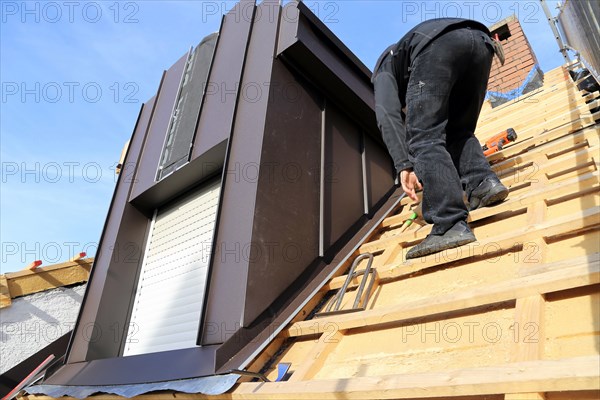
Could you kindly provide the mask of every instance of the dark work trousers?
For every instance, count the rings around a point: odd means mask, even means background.
[[[468,212],[463,199],[463,190],[468,195],[486,178],[495,176],[484,155],[480,144],[474,133],[485,95],[493,53],[491,39],[484,33],[476,29],[462,28],[447,32],[429,44],[413,62],[406,97],[406,142],[409,159],[423,187],[422,209],[424,220],[433,225],[432,234],[442,235],[457,222],[467,218]],[[382,126],[398,120],[387,113],[400,113],[397,89],[390,80],[394,73],[392,63],[387,60],[382,63],[375,81],[375,88],[378,120],[384,140],[397,167],[399,163],[394,153],[403,143],[396,133],[401,131]]]

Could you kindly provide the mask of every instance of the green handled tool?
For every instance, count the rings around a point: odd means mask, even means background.
[[[400,232],[404,232],[414,221],[418,216],[417,212],[413,212],[410,216],[403,224],[400,230]]]

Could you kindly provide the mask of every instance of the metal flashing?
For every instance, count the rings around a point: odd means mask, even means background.
[[[239,376],[235,374],[227,374],[188,379],[160,382],[123,385],[91,386],[74,386],[41,384],[28,387],[26,391],[31,394],[44,395],[56,398],[67,396],[79,399],[84,399],[95,394],[111,394],[129,398],[156,391],[174,391],[181,393],[212,395],[217,395],[225,393],[233,387],[238,380]]]

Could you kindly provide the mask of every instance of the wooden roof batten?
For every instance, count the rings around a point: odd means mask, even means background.
[[[25,296],[36,293],[61,287],[85,283],[88,279],[89,274],[94,258],[79,258],[70,260],[62,263],[36,268],[32,270],[27,269],[20,271],[3,274],[0,275],[0,309],[11,306],[12,299]]]

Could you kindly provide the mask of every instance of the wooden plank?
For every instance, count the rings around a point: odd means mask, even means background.
[[[548,246],[543,237],[538,237],[527,243],[524,243],[524,251],[530,251],[526,254],[532,254],[532,256],[524,257],[520,260],[521,262],[520,269],[529,268],[534,265],[539,264],[544,264],[547,258]],[[544,200],[540,199],[537,201],[530,204],[527,210],[527,223],[529,226],[539,224],[546,222],[548,211],[548,197]],[[545,179],[541,179],[538,183],[531,186],[536,188],[543,187],[548,184]],[[528,246],[532,249],[527,249]]]
[[[544,318],[545,300],[542,294],[535,295],[518,299],[515,308],[515,322],[512,328],[515,339],[511,353],[511,361],[514,362],[539,360],[543,358],[545,336],[544,329]]]
[[[585,116],[576,121],[567,123],[548,129],[539,128],[525,136],[521,135],[516,143],[499,152],[493,154],[487,157],[490,162],[494,162],[517,155],[532,148],[576,132],[586,128],[600,130],[595,121],[600,118],[600,111],[590,116]]]
[[[19,277],[30,276],[39,274],[40,271],[46,272],[50,272],[75,266],[87,264],[92,265],[94,258],[90,257],[82,260],[78,260],[73,262],[69,261],[63,263],[55,264],[47,266],[40,268],[35,271],[24,270],[13,272],[6,273],[7,279],[11,279]]]
[[[578,151],[567,153],[549,160],[544,159],[542,155],[538,155],[528,162],[520,163],[514,165],[533,163],[534,167],[532,172],[529,175],[531,181],[536,183],[543,174],[549,179],[556,175],[560,175],[563,171],[592,163],[594,162],[598,155],[598,146],[579,149]],[[495,172],[501,177],[506,176],[513,168],[509,167],[504,169],[495,169]]]
[[[527,207],[541,200],[550,201],[560,198],[577,190],[586,191],[597,189],[600,185],[598,181],[600,174],[596,171],[543,188],[523,194],[495,207],[479,209],[472,212],[469,218],[470,222],[477,221],[507,211],[514,211],[520,208]],[[502,235],[493,239],[489,239],[476,248],[483,250],[487,245],[504,246],[505,249],[517,242],[521,241],[525,244],[532,242],[540,246],[545,245],[542,239],[532,239],[528,227],[522,227],[519,232],[514,232],[514,236],[508,235]],[[411,232],[366,244],[361,247],[361,251],[376,251],[370,245],[386,248],[396,247],[403,243],[423,238],[431,231],[431,227],[425,227],[417,232]],[[380,279],[390,279],[418,270],[411,267],[407,270],[402,272],[399,267],[405,267],[405,264],[401,266],[391,265],[384,265],[377,268]],[[340,288],[345,280],[345,275],[331,280],[327,287],[328,290]],[[466,252],[462,258],[477,255],[473,252]],[[431,262],[425,265],[420,265],[421,269],[431,266]],[[459,250],[452,250],[452,257]],[[545,224],[551,226],[552,222]],[[357,283],[353,282],[352,287]]]
[[[595,103],[586,103],[584,97],[576,92],[569,92],[574,87],[570,85],[559,84],[550,89],[539,92],[524,101],[520,102],[517,107],[509,107],[492,113],[488,113],[478,120],[478,129],[485,128],[504,121],[511,123],[522,124],[533,118],[539,117],[544,115],[551,116],[590,104]]]
[[[535,147],[534,151],[529,151],[525,153],[514,156],[506,160],[497,163],[492,166],[493,170],[500,171],[513,167],[520,164],[525,164],[534,160],[540,157],[540,153],[543,154],[549,158],[552,158],[552,154],[589,141],[594,141],[594,143],[589,146],[598,145],[594,140],[597,139],[600,130],[595,127],[589,127],[580,131],[557,138],[539,145]],[[509,147],[505,150],[508,151]]]
[[[26,266],[23,270],[28,270],[33,271],[35,272],[38,266],[39,267],[42,263],[42,261],[40,260],[35,260]]]
[[[514,245],[532,240],[536,236],[534,229],[545,229],[544,233],[546,237],[554,236],[593,226],[598,223],[598,216],[600,210],[597,206],[592,208],[578,212],[533,226],[520,228],[507,232],[501,234],[492,238],[483,240],[476,242],[478,244],[467,246],[469,251],[465,252],[459,248],[452,250],[448,250],[448,255],[453,257],[455,252],[462,253],[467,253],[453,260],[464,258],[477,255],[485,255],[480,247],[493,243],[497,244],[496,248],[507,249],[514,247]],[[418,231],[406,233],[393,237],[364,244],[360,248],[360,253],[365,253],[369,252],[373,253],[382,251],[387,247],[394,244],[415,241],[422,239],[431,231],[431,226],[426,226]],[[434,255],[420,258],[406,263],[410,265],[403,264],[401,267],[411,269],[411,265],[418,263],[420,265],[428,264],[426,260],[436,258],[439,263],[439,256]],[[380,269],[380,278],[386,278]],[[423,268],[418,268],[412,271],[420,270]]]
[[[504,400],[545,400],[546,398],[543,393],[520,393],[518,394],[506,394],[504,398]]]
[[[600,96],[595,92],[591,92],[593,93],[584,94],[582,97],[586,102],[594,100],[600,98]]]
[[[542,87],[534,90],[525,95],[495,107],[491,108],[491,102],[486,102],[490,107],[482,111],[479,121],[482,123],[495,119],[505,117],[515,110],[526,105],[530,107],[557,96],[563,96],[568,95],[569,88],[574,86],[567,82],[563,81],[552,84],[546,84]]]
[[[547,120],[539,119],[534,121],[530,121],[526,128],[519,131],[521,135],[520,137],[524,139],[536,137],[547,131],[549,131],[565,125],[571,126],[571,133],[582,128],[596,124],[598,113],[591,115],[588,109],[578,109],[571,110],[567,113],[557,115],[552,118]]]
[[[487,395],[529,392],[573,392],[600,389],[600,382],[596,372],[600,361],[598,355],[566,359],[513,363],[503,365],[413,374],[401,374],[372,377],[368,376],[336,379],[290,382],[280,382],[240,383],[232,392],[219,395],[156,393],[133,397],[132,400],[235,400],[239,399],[274,400],[309,400],[362,399],[366,400],[379,399],[422,399],[436,397],[449,397]],[[93,400],[114,400],[122,398],[114,395],[94,395]],[[48,400],[48,396],[24,396],[22,400]],[[62,397],[61,399],[71,400],[74,398]]]
[[[534,96],[529,97],[528,100],[523,102],[517,107],[500,110],[494,113],[490,113],[479,119],[476,132],[478,137],[491,133],[499,126],[504,125],[505,129],[509,127],[517,128],[515,127],[527,126],[528,120],[539,117],[541,115],[553,115],[586,105],[585,99],[581,96],[567,92],[567,86],[559,89],[541,92]],[[526,107],[520,106],[526,105]]]
[[[23,296],[34,293],[59,287],[66,286],[87,281],[93,260],[91,257],[87,259],[80,260],[43,268],[39,268],[35,271],[22,271],[6,274],[9,290],[12,298]]]
[[[382,254],[374,258],[374,268],[380,268],[391,263],[398,255],[402,250],[401,244],[393,244],[386,248]]]
[[[318,341],[311,351],[308,353],[298,369],[294,371],[289,380],[290,382],[305,381],[313,378],[322,367],[330,353],[334,350],[343,338],[345,331],[336,330],[331,333],[324,333],[319,337]]]
[[[586,257],[573,260],[571,265],[567,267],[532,276],[525,276],[493,284],[483,285],[456,293],[449,293],[426,301],[421,300],[369,310],[331,317],[326,317],[315,320],[301,321],[293,324],[281,334],[292,337],[324,332],[326,327],[334,323],[338,330],[344,330],[377,325],[393,322],[398,323],[414,318],[445,313],[493,304],[520,298],[600,283],[600,265],[596,263],[590,263]]]
[[[581,192],[599,187],[599,171],[584,174],[564,181],[553,183],[549,186],[540,187],[533,190],[529,190],[522,194],[517,196],[510,195],[506,201],[493,207],[482,208],[472,211],[469,216],[469,221],[472,222],[507,211],[513,211],[538,201],[561,197],[568,193],[574,193]],[[387,218],[383,221],[382,226],[387,228],[401,225],[413,211],[407,211]]]
[[[253,360],[246,369],[247,371],[254,372],[260,372],[262,368],[266,365],[277,352],[286,340],[283,338],[277,337],[262,351],[260,355]],[[250,381],[254,378],[242,376],[240,379],[240,382],[246,381]]]
[[[519,276],[529,276],[542,274],[548,272],[555,270],[558,270],[572,266],[574,262],[581,263],[586,263],[590,265],[600,264],[600,252],[596,252],[583,256],[575,258],[577,259],[566,258],[560,261],[544,264],[538,264],[524,268],[519,269]]]
[[[556,82],[530,92],[523,96],[499,106],[492,108],[490,103],[490,107],[482,111],[478,122],[482,125],[495,120],[510,117],[511,113],[518,111],[523,108],[534,108],[546,105],[548,103],[554,102],[558,99],[562,99],[570,97],[577,97],[576,93],[571,92],[575,85],[565,82]]]
[[[547,79],[547,74],[545,77],[543,86],[515,99],[493,108],[489,108],[482,112],[482,118],[489,118],[490,114],[493,116],[495,114],[506,115],[506,111],[511,111],[518,107],[537,102],[553,94],[568,92],[572,90],[576,90],[573,82],[566,77],[558,75],[552,75],[552,79]]]
[[[592,390],[598,389],[597,366],[600,359],[596,356],[564,360],[528,362],[489,367],[417,374],[405,374],[374,377],[361,377],[303,382],[251,383],[240,385],[229,398],[260,399],[375,399],[408,399],[468,395],[483,395],[529,391],[559,391]]]
[[[542,360],[544,353],[544,344],[546,339],[544,314],[545,310],[545,297],[541,294],[517,299],[515,309],[515,321],[512,327],[515,340],[511,350],[511,362]],[[548,248],[547,244],[541,237],[529,243],[536,248],[535,257],[526,260],[522,259],[520,269],[526,269],[535,264],[540,265],[545,264]],[[547,216],[547,203],[541,200],[529,205],[527,217],[528,224],[536,224],[544,222]],[[544,393],[520,393],[506,395],[505,400],[529,399],[534,400],[544,400]],[[547,179],[541,179],[532,186],[539,187],[547,184]]]
[[[70,259],[69,260],[70,262],[74,262],[82,259],[86,256],[86,252],[80,252],[75,255]]]
[[[127,140],[127,141],[124,145],[117,165],[115,169],[115,175],[119,175],[123,167],[124,161],[125,163],[125,158],[127,154],[130,144],[130,140]]]
[[[493,258],[498,251],[508,251],[531,241],[537,238],[537,232],[542,232],[545,238],[552,238],[569,234],[597,226],[599,219],[600,207],[593,207],[589,209],[568,215],[542,224],[527,226],[492,237],[450,250],[409,261],[402,259],[403,263],[394,264],[379,270],[380,280],[393,279],[412,274],[418,271],[423,271],[429,268],[469,258]]]
[[[11,305],[11,297],[6,277],[3,273],[1,276],[0,274],[0,309],[3,308],[7,307]]]
[[[489,123],[477,130],[477,137],[481,142],[485,142],[495,135],[504,130],[511,127],[516,131],[520,138],[525,138],[529,137],[535,133],[539,134],[540,130],[549,130],[567,123],[571,123],[591,114],[589,105],[581,101],[576,101],[572,103],[566,101],[551,107],[547,107],[539,112],[526,108],[527,114],[522,114],[520,110],[515,110],[511,117]]]
[[[545,301],[543,295],[535,295],[529,297],[518,299],[516,303],[515,312],[515,322],[512,328],[515,335],[515,341],[511,353],[511,362],[542,360],[544,353],[544,344],[546,336],[544,327],[545,323],[544,319]],[[504,400],[545,400],[544,393],[519,393],[506,395]]]

